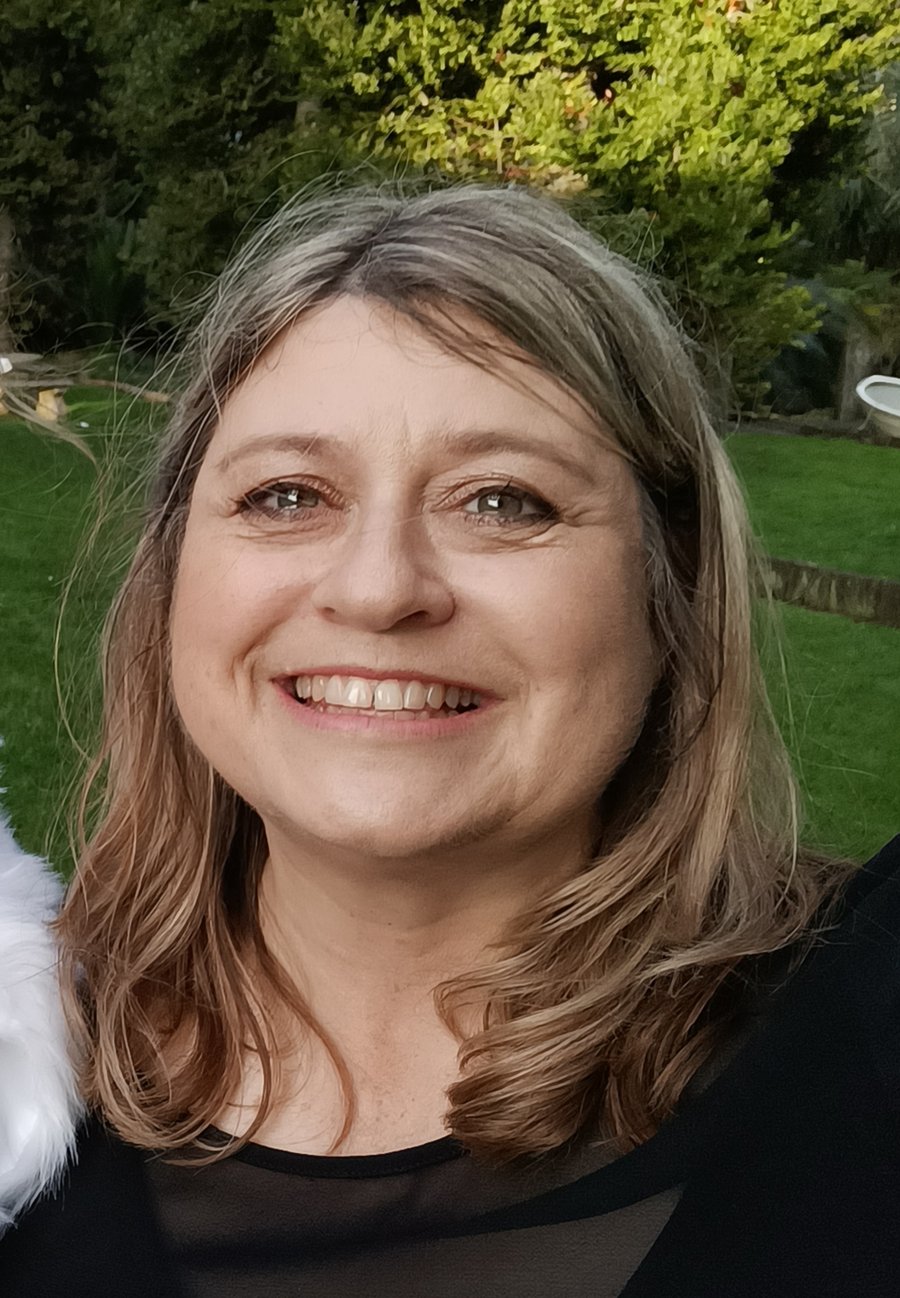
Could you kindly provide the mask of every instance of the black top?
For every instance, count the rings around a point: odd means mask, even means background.
[[[656,1136],[628,1155],[611,1160],[595,1147],[561,1154],[530,1169],[501,1173],[481,1169],[450,1138],[390,1154],[348,1158],[299,1155],[254,1146],[205,1169],[174,1167],[122,1144],[93,1123],[82,1132],[78,1161],[59,1194],[40,1201],[0,1243],[0,1293],[5,1298],[142,1298],[397,1298],[806,1298],[896,1298],[900,1291],[900,842],[898,837],[858,874],[847,891],[842,918],[782,988],[768,997],[763,1017],[748,1020],[740,1046],[707,1087],[694,1090]]]

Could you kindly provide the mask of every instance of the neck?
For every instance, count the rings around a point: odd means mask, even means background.
[[[485,843],[405,860],[364,859],[326,844],[299,844],[269,830],[270,856],[262,875],[261,920],[265,937],[305,994],[317,1000],[346,986],[354,996],[394,1002],[405,995],[429,993],[437,982],[466,971],[491,958],[491,947],[501,939],[508,924],[547,890],[573,874],[584,855],[583,844],[574,840],[518,844],[504,852]]]
[[[300,1026],[285,1062],[289,1085],[257,1139],[281,1148],[320,1153],[330,1151],[343,1119],[343,1104],[336,1074],[319,1034],[323,1032],[340,1060],[354,1097],[354,1121],[337,1149],[342,1154],[377,1152],[417,1144],[445,1133],[446,1089],[458,1078],[458,1041],[437,1012],[433,993],[437,984],[487,963],[506,926],[543,892],[573,873],[584,856],[583,845],[559,840],[521,845],[504,852],[486,843],[411,860],[364,859],[322,843],[300,843],[267,825],[270,854],[261,882],[260,915],[265,941],[297,987],[319,1032],[311,1034]],[[226,1130],[241,1130],[250,1108],[231,1105],[219,1121]],[[244,1079],[243,1104],[258,1093],[258,1071],[251,1059]],[[466,1006],[476,1032],[484,1006]]]

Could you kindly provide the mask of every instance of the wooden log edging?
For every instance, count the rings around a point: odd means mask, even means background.
[[[801,417],[779,418],[759,418],[745,415],[742,419],[726,421],[720,426],[726,436],[753,434],[780,436],[794,436],[826,440],[844,439],[863,444],[900,449],[900,438],[892,438],[881,432],[871,420],[862,420],[857,423],[850,424],[831,419],[806,420]]]
[[[769,556],[765,562],[765,580],[770,593],[778,600],[814,611],[835,613],[853,620],[900,629],[900,581],[838,571],[807,563]]]

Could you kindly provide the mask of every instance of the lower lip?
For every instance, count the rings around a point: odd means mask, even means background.
[[[322,712],[301,703],[281,685],[277,683],[276,690],[283,704],[297,721],[314,730],[340,731],[370,736],[374,738],[413,739],[461,736],[466,734],[492,709],[493,703],[483,701],[477,708],[465,713],[440,715],[428,720],[397,720],[392,717],[362,714],[347,710],[346,715]]]

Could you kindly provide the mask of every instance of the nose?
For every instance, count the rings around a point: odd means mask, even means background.
[[[411,622],[424,626],[437,625],[449,619],[454,609],[454,599],[449,584],[438,568],[437,557],[426,533],[421,516],[405,517],[383,510],[374,516],[360,517],[354,527],[333,547],[333,558],[314,586],[311,596],[314,607],[329,619],[357,629],[380,632]]]

